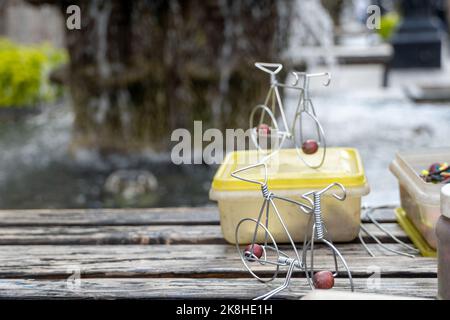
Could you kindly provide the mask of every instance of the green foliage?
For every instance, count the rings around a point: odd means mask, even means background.
[[[16,44],[6,39],[0,38],[0,107],[16,107],[33,106],[39,103],[52,101],[60,94],[61,90],[56,86],[51,84],[49,80],[49,75],[52,70],[68,61],[68,54],[63,50],[57,49],[48,44],[28,46]]]
[[[381,37],[386,41],[390,39],[399,24],[401,20],[399,15],[395,12],[390,12],[388,13],[387,13],[381,17],[381,27],[379,31],[378,31]]]

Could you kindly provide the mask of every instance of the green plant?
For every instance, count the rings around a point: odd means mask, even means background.
[[[39,103],[53,101],[60,93],[60,89],[56,86],[51,84],[49,80],[49,75],[52,70],[68,61],[67,53],[63,50],[55,48],[49,44],[35,45],[19,45],[8,40],[0,38],[0,107],[16,107],[33,106]]]
[[[383,15],[380,22],[381,26],[378,32],[382,38],[382,39],[386,41],[390,39],[399,24],[401,20],[399,14],[395,12],[390,12]]]

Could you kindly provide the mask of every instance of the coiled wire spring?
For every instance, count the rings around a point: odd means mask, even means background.
[[[269,200],[273,198],[273,193],[269,191],[267,184],[263,184],[265,185],[261,185],[261,188],[262,194],[264,198],[264,199]]]
[[[317,240],[322,240],[324,237],[324,229],[322,216],[321,205],[321,195],[316,193],[315,192],[313,198],[314,208],[313,213],[314,217],[315,231]]]

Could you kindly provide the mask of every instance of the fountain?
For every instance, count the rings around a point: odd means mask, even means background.
[[[192,129],[193,121],[201,118],[205,127],[215,127],[220,129],[245,126],[244,117],[233,117],[237,112],[246,113],[260,96],[263,82],[263,75],[255,77],[251,71],[251,62],[257,60],[278,60],[278,55],[285,45],[291,5],[290,1],[258,0],[232,2],[221,0],[205,2],[195,1],[131,1],[77,0],[70,3],[81,7],[81,30],[66,30],[66,40],[71,59],[69,71],[69,81],[75,114],[73,149],[95,149],[105,153],[118,152],[140,152],[146,149],[167,150],[170,143],[170,133],[177,128]],[[65,1],[29,0],[33,4],[51,3],[59,5],[65,15]]]
[[[74,107],[65,100],[44,108],[41,114],[27,118],[18,123],[2,123],[0,133],[0,208],[86,208],[131,206],[135,207],[204,205],[208,201],[207,194],[215,169],[205,165],[180,166],[170,163],[170,154],[149,150],[154,146],[169,142],[172,127],[189,127],[195,119],[204,119],[204,131],[216,121],[223,127],[234,121],[244,123],[228,126],[247,128],[251,108],[264,97],[267,89],[267,75],[253,73],[253,60],[281,61],[291,71],[291,57],[283,52],[304,53],[305,42],[291,33],[294,23],[298,26],[306,23],[291,6],[306,6],[312,1],[317,5],[318,0],[275,1],[247,1],[231,5],[224,1],[195,2],[191,1],[137,1],[129,2],[107,1],[73,1],[69,3],[82,6],[82,30],[65,31],[72,62],[67,76]],[[352,145],[360,150],[375,190],[368,202],[373,205],[395,201],[398,186],[392,177],[384,177],[386,168],[398,148],[438,145],[449,135],[449,114],[447,109],[426,104],[419,107],[393,94],[360,91],[358,81],[354,81],[355,90],[346,90],[317,96],[318,115],[328,129],[329,145]],[[287,118],[295,113],[295,97],[287,93],[285,102]],[[102,155],[108,151],[130,151],[138,150],[141,155],[115,154]],[[62,1],[49,1],[56,7],[66,16]],[[326,36],[333,38],[321,28],[319,40]],[[404,114],[415,114],[414,118],[404,121]],[[157,190],[148,192],[155,187],[151,174],[157,179]],[[239,114],[239,118],[231,119],[232,112]],[[156,198],[144,197],[142,193],[150,194]],[[309,10],[302,15],[314,16]],[[353,122],[352,126],[336,125]],[[253,22],[243,18],[251,15]],[[329,25],[325,18],[321,25]],[[361,137],[371,136],[370,141]],[[27,2],[44,3],[40,0]],[[321,11],[320,18],[326,17]]]

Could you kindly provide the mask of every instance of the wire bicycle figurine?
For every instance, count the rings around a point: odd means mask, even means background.
[[[326,148],[326,143],[324,131],[318,119],[312,102],[309,95],[310,78],[321,77],[327,78],[323,85],[328,86],[331,81],[331,76],[329,72],[310,74],[303,72],[292,72],[295,80],[290,84],[282,83],[277,80],[277,74],[282,70],[283,66],[277,63],[268,63],[256,62],[254,66],[270,75],[270,87],[266,96],[264,103],[254,107],[250,115],[249,124],[251,131],[251,138],[258,150],[262,151],[269,147],[267,141],[268,136],[275,138],[270,147],[276,143],[275,150],[281,148],[286,139],[293,139],[298,155],[307,166],[315,169],[321,167],[325,160]],[[279,88],[283,88],[292,89],[300,91],[298,102],[292,122],[288,123],[280,93]],[[309,117],[315,126],[317,139],[305,139],[302,121]],[[306,160],[308,156],[315,154],[320,150],[321,154],[315,164]],[[278,110],[281,120],[281,129],[276,117]],[[256,113],[260,113],[258,122],[255,124],[255,117],[258,117]],[[299,84],[302,77],[303,83]]]
[[[280,266],[287,266],[290,261],[287,279],[289,279],[295,267],[303,271],[303,265],[301,261],[301,256],[298,251],[295,243],[289,232],[287,227],[274,201],[276,199],[292,203],[298,206],[305,213],[312,213],[312,206],[287,198],[278,196],[272,193],[267,186],[268,176],[267,165],[263,162],[234,171],[231,175],[235,178],[251,183],[258,184],[261,188],[262,193],[264,200],[258,215],[257,219],[249,218],[242,219],[237,225],[235,233],[236,246],[243,264],[253,277],[262,282],[268,282],[274,280],[278,275]],[[291,247],[293,249],[295,258],[290,260],[287,254],[280,250],[272,234],[269,230],[270,208],[273,208],[273,211],[288,239]],[[251,242],[244,252],[239,248],[240,238],[240,230],[244,223],[250,223],[255,224]],[[274,271],[272,275],[268,280],[258,276],[248,263],[257,262],[262,265],[269,265],[274,266]],[[261,167],[264,169],[264,179],[261,181],[245,178],[239,175],[239,173],[256,168]],[[285,288],[282,286],[262,296],[255,299],[267,299]],[[256,243],[257,238],[263,238],[263,246]],[[265,216],[263,224],[263,215]],[[262,236],[260,230],[262,230]]]
[[[326,229],[322,220],[320,203],[322,194],[336,186],[342,187],[344,196],[332,195],[339,200],[345,200],[345,189],[339,184],[333,184],[318,192],[311,192],[300,196],[307,204],[291,199],[279,196],[271,192],[267,185],[268,176],[267,165],[263,162],[234,171],[231,175],[235,178],[251,183],[258,184],[261,188],[264,201],[256,219],[252,218],[244,218],[238,223],[235,233],[235,241],[237,250],[244,265],[251,275],[261,282],[268,282],[273,280],[277,277],[281,267],[288,267],[284,283],[280,286],[254,299],[257,300],[266,300],[285,289],[289,286],[294,270],[305,272],[308,283],[311,289],[317,287],[314,271],[314,246],[315,240],[323,242],[332,250],[336,271],[332,274],[333,282],[339,271],[337,257],[341,260],[348,273],[352,292],[354,288],[350,271],[342,255],[325,235]],[[276,205],[274,200],[286,201],[299,207],[303,213],[310,215],[309,225],[314,217],[311,239],[307,239],[308,233],[305,233],[305,238],[302,255],[300,255],[296,245]],[[269,229],[270,209],[271,207],[287,238],[290,246],[294,253],[293,258],[280,249]],[[254,227],[250,244],[242,251],[240,247],[240,230],[245,223],[251,223]],[[264,170],[264,179],[261,181],[242,177],[239,173],[262,166]],[[274,268],[272,276],[266,279],[259,276],[256,271],[251,267],[250,263],[255,263],[255,268],[259,265],[268,265]],[[306,263],[308,249],[311,256],[311,263],[309,268]],[[262,240],[263,245],[259,245],[256,240]],[[313,198],[309,198],[311,194]]]

